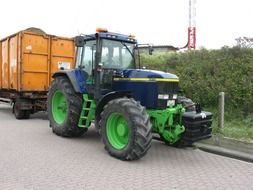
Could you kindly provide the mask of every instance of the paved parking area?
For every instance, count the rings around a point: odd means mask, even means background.
[[[224,189],[253,189],[253,164],[233,159],[207,153],[194,148],[180,149],[169,147],[158,141],[153,141],[152,146],[147,155],[140,160],[131,162],[121,161],[110,157],[105,150],[98,134],[91,128],[83,137],[71,139],[72,138],[62,138],[53,134],[48,126],[48,122],[45,113],[36,114],[29,120],[16,120],[12,114],[10,106],[0,105],[0,189],[3,190],[28,190],[32,189],[37,190],[54,190],[58,189],[65,190],[71,189],[75,190],[82,189],[112,189],[116,190],[121,189],[160,189]]]

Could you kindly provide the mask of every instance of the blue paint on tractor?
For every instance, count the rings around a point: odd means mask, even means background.
[[[115,91],[128,91],[132,92],[133,98],[136,100],[141,102],[141,105],[145,106],[147,108],[152,109],[157,109],[158,105],[158,82],[156,81],[145,80],[147,78],[151,79],[154,78],[162,78],[177,79],[179,78],[175,75],[170,73],[166,73],[161,71],[150,70],[136,69],[138,70],[131,69],[128,69],[124,70],[117,70],[117,76],[122,76],[121,80],[113,81],[112,86],[112,90]],[[133,78],[143,78],[145,79],[143,81],[133,80],[127,80]],[[125,78],[126,80],[123,79]]]
[[[112,40],[124,41],[125,42],[136,44],[138,42],[135,39],[131,38],[129,37],[131,36],[116,33],[110,32],[99,32],[99,33],[87,35],[86,38],[87,39],[96,39],[96,35],[97,35],[101,38],[104,38]]]
[[[110,38],[112,39],[124,41],[136,43],[136,40],[131,38],[127,35],[120,34],[111,32],[101,32],[97,34],[102,38]]]
[[[78,83],[79,89],[80,87],[80,92],[83,93],[87,93],[86,84],[86,78],[85,73],[84,71],[79,69],[75,69],[74,71],[76,79]]]
[[[122,71],[124,77],[127,78],[164,78],[177,79],[179,78],[175,75],[170,73],[166,73],[161,71],[151,70],[135,69],[136,70],[132,69],[127,69]]]
[[[156,108],[157,104],[158,90],[157,83],[154,81],[114,81],[112,85],[112,89],[115,91],[128,91],[132,92],[133,98],[138,101],[140,101],[141,105],[142,105],[148,108]]]

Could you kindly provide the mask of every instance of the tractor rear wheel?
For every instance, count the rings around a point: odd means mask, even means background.
[[[83,135],[87,130],[86,128],[79,128],[78,126],[80,115],[82,108],[82,98],[81,94],[76,93],[73,88],[69,80],[65,77],[56,77],[52,83],[49,90],[48,95],[47,107],[48,111],[48,116],[50,124],[54,133],[60,136],[67,137],[75,137]]]
[[[135,160],[139,159],[145,155],[149,149],[151,145],[152,136],[151,129],[152,131],[149,115],[146,113],[145,108],[133,99],[125,98],[117,98],[119,99],[112,100],[105,106],[103,111],[101,114],[101,118],[100,122],[102,139],[104,143],[105,147],[109,154],[113,156],[122,160]]]

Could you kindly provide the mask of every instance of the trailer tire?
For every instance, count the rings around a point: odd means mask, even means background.
[[[135,160],[139,159],[145,155],[151,146],[152,134],[152,129],[149,116],[146,112],[144,107],[140,105],[140,103],[131,98],[119,98],[112,100],[106,104],[101,114],[101,119],[99,123],[101,127],[101,135],[106,149],[111,156],[118,158],[122,160]]]
[[[81,94],[75,92],[70,82],[65,76],[60,76],[55,78],[50,87],[48,94],[47,108],[49,121],[52,128],[53,133],[60,136],[65,137],[77,137],[83,135],[87,130],[87,128],[78,128],[79,119],[82,108],[82,102],[83,102]]]
[[[21,100],[18,100],[14,103],[13,108],[13,112],[15,116],[15,118],[19,120],[24,119],[29,119],[30,117],[30,111],[28,110],[21,110],[19,105],[21,102]]]
[[[29,119],[30,118],[30,114],[31,114],[30,110],[25,110],[24,119]]]

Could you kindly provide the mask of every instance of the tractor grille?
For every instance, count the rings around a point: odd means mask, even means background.
[[[173,94],[177,94],[178,93],[178,89],[179,87],[178,82],[157,82],[158,88],[158,94],[165,94],[169,95],[169,99],[172,99]],[[158,99],[157,104],[157,108],[161,109],[165,109],[167,106],[167,100],[164,100]]]
[[[161,94],[169,94],[169,95],[173,94],[177,94],[178,90],[178,82],[158,82],[158,93]]]

